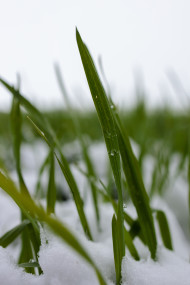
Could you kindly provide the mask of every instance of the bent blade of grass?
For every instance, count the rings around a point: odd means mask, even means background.
[[[0,238],[0,246],[4,247],[4,248],[6,247],[14,241],[23,231],[28,224],[30,224],[30,221],[28,220],[24,220],[23,222],[7,232]]]
[[[20,207],[23,212],[29,212],[32,217],[38,219],[38,221],[45,222],[54,232],[56,234],[61,238],[82,257],[93,267],[97,275],[98,280],[100,285],[107,285],[99,269],[89,255],[86,250],[77,239],[72,232],[68,229],[66,225],[65,225],[56,218],[47,214],[42,207],[37,206],[35,202],[29,197],[25,194],[21,194],[18,190],[14,184],[11,179],[6,177],[0,172],[0,186],[15,202]]]
[[[39,133],[49,146],[53,149],[55,144],[58,149],[59,153],[61,157],[61,162],[60,160],[58,161],[62,171],[70,188],[74,198],[81,222],[82,225],[85,232],[89,239],[93,239],[92,238],[87,221],[83,208],[83,202],[80,196],[78,188],[70,169],[69,165],[66,159],[62,153],[61,148],[57,140],[56,136],[49,123],[36,107],[35,107],[25,98],[20,94],[20,92],[11,86],[4,80],[0,78],[0,82],[11,92],[13,96],[17,98],[22,105],[35,120],[38,124],[40,128],[37,127],[33,121],[33,124],[39,132]],[[58,159],[57,155],[55,159]]]
[[[72,107],[69,100],[69,95],[65,86],[62,74],[60,68],[58,64],[55,64],[54,67],[55,67],[55,71],[58,83],[59,86],[64,99],[68,110],[69,110],[74,129],[75,133],[75,134],[79,140],[81,147],[84,161],[86,165],[86,167],[88,171],[88,176],[86,176],[90,185],[92,194],[93,203],[95,211],[97,224],[97,225],[99,229],[100,216],[98,203],[98,199],[97,195],[98,191],[95,184],[91,182],[91,178],[96,178],[95,170],[87,149],[86,144],[83,138],[81,128],[76,114],[72,109]]]
[[[50,155],[50,159],[49,176],[48,190],[47,197],[47,212],[50,214],[55,212],[56,194],[55,176],[55,166],[54,157],[54,153],[55,152],[51,151]]]
[[[162,210],[156,210],[156,217],[158,222],[161,235],[164,245],[164,246],[170,250],[173,250],[172,242],[169,226],[166,215],[165,214]]]
[[[1,78],[0,77],[0,81],[3,85],[3,86],[7,88],[14,97],[18,99],[18,100],[23,107],[34,119],[38,124],[43,131],[51,142],[52,142],[52,137],[55,137],[55,135],[48,121],[33,104],[30,103],[20,92]]]
[[[119,145],[123,166],[124,173],[129,187],[130,194],[138,215],[138,219],[145,239],[147,245],[151,253],[151,256],[154,260],[156,256],[157,243],[155,231],[152,214],[151,209],[149,203],[149,199],[144,186],[138,162],[134,154],[127,134],[120,120],[119,116],[115,111],[114,116],[117,127]]]
[[[102,84],[99,77],[93,61],[91,56],[86,46],[83,42],[79,33],[76,29],[76,37],[79,51],[84,69],[88,83],[94,103],[99,119],[103,132],[108,154],[112,168],[113,173],[115,181],[117,188],[119,199],[117,215],[117,219],[118,225],[117,230],[119,231],[118,235],[119,241],[118,240],[120,254],[119,255],[119,262],[121,266],[122,259],[125,254],[124,226],[123,211],[123,202],[121,180],[121,169],[120,162],[119,149],[116,130],[113,116],[111,108],[109,102]]]
[[[83,205],[83,201],[80,195],[79,189],[69,167],[68,163],[66,159],[63,155],[61,151],[58,149],[61,158],[60,160],[54,148],[51,144],[51,143],[45,135],[35,123],[28,117],[28,118],[36,130],[39,134],[49,146],[54,154],[54,155],[58,162],[62,172],[65,178],[72,193],[79,216],[81,223],[82,226],[85,233],[90,240],[92,240],[92,236],[90,230],[87,220],[84,210]]]

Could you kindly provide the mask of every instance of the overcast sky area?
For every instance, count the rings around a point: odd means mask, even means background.
[[[60,106],[64,104],[57,85],[53,64],[57,61],[61,68],[66,86],[71,95],[72,101],[81,106],[88,106],[92,103],[77,47],[75,36],[76,25],[83,39],[87,45],[96,63],[100,54],[102,59],[105,73],[112,89],[114,99],[120,106],[124,103],[128,105],[134,102],[135,81],[141,82],[147,92],[149,105],[157,105],[166,102],[172,105],[179,106],[185,103],[186,98],[180,88],[171,82],[171,74],[176,73],[187,93],[190,94],[190,35],[189,31],[190,23],[190,1],[186,0],[103,0],[31,0],[0,0],[0,76],[12,84],[16,84],[16,73],[21,74],[21,89],[23,94],[33,102],[37,102],[41,107]],[[10,108],[11,97],[0,85],[0,110]]]

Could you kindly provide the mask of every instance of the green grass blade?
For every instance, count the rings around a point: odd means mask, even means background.
[[[124,217],[125,221],[131,226],[129,233],[124,227],[125,241],[125,243],[129,250],[132,256],[137,260],[139,260],[139,256],[137,251],[134,245],[133,241],[134,237],[140,235],[140,231],[140,230],[135,232],[135,230],[137,227],[137,225],[135,229],[135,224],[139,225],[139,229],[140,227],[138,221],[134,221],[125,211],[124,213]],[[116,203],[110,196],[106,187],[102,181],[100,179],[100,182],[103,187],[104,191],[102,194],[105,196],[106,200],[110,201],[110,202],[112,205],[115,212],[116,214],[117,212],[117,208],[118,208]],[[113,223],[115,223],[115,221],[112,220]],[[118,223],[117,221],[116,225]],[[142,238],[140,236],[138,237]],[[114,217],[113,218],[114,220]]]
[[[20,151],[21,144],[22,138],[22,134],[21,130],[22,126],[22,121],[20,108],[20,104],[19,100],[15,97],[13,97],[13,100],[11,114],[11,121],[13,137],[14,143],[13,143],[17,174],[19,179],[20,189],[21,191],[29,196],[30,196],[29,192],[24,181],[21,170]],[[40,241],[39,232],[38,235],[34,227],[32,226],[36,227],[35,226],[33,221],[32,224],[29,226],[29,225],[22,230],[22,246],[19,261],[24,262],[25,262],[31,259],[38,254],[40,245]],[[27,269],[28,272],[34,273],[34,269]],[[22,215],[22,220],[26,219],[26,217],[23,212]],[[30,226],[30,233],[29,232],[29,228]],[[33,244],[33,249],[32,247]]]
[[[0,83],[2,83],[4,87],[6,87],[15,98],[17,98],[20,103],[24,108],[33,118],[38,124],[43,131],[51,142],[52,142],[52,137],[56,136],[55,135],[48,121],[33,104],[32,104],[23,96],[22,96],[20,92],[1,78],[0,79]]]
[[[0,246],[5,247],[6,247],[14,241],[23,231],[28,224],[30,224],[30,221],[28,220],[24,220],[22,223],[5,233],[0,239]]]
[[[21,130],[22,122],[20,107],[20,103],[19,103],[18,99],[13,97],[12,103],[11,116],[11,121],[13,140],[13,145],[14,155],[16,163],[16,168],[20,186],[23,191],[29,194],[29,193],[24,181],[21,170],[20,151],[21,144],[22,138]]]
[[[49,146],[52,150],[53,151],[56,158],[63,174],[65,178],[72,193],[79,216],[81,223],[82,226],[85,233],[90,240],[92,240],[92,236],[90,230],[85,213],[83,207],[83,202],[81,196],[80,198],[80,193],[78,187],[74,178],[71,172],[67,161],[65,157],[63,156],[61,151],[59,149],[59,154],[61,158],[60,160],[59,158],[50,142],[49,142],[47,137],[45,135],[35,123],[29,118],[30,121],[36,130],[39,134]]]
[[[112,234],[113,246],[114,260],[115,264],[116,280],[116,284],[119,285],[121,280],[121,266],[119,254],[119,247],[118,243],[119,241],[118,237],[117,222],[116,217],[117,216],[113,215],[112,222]]]
[[[27,262],[32,259],[34,258],[33,250],[31,242],[30,235],[28,228],[24,228],[26,229],[22,232],[22,246],[19,258],[18,263],[23,263]],[[26,272],[34,274],[35,273],[34,268],[26,268]]]
[[[122,258],[125,254],[124,228],[123,211],[123,202],[121,182],[121,169],[120,162],[119,149],[116,130],[113,116],[111,108],[109,102],[102,84],[99,77],[92,59],[90,54],[85,44],[84,44],[78,31],[76,29],[76,37],[79,51],[86,76],[91,93],[94,103],[99,119],[102,129],[111,165],[117,188],[119,200],[119,206],[117,214],[117,218],[119,222],[120,227],[118,229],[119,233],[118,235],[119,239],[118,243],[119,243],[121,255],[120,256],[120,265],[122,261]]]
[[[41,192],[40,194],[41,186],[41,178],[44,171],[47,166],[48,166],[50,158],[51,153],[51,149],[50,151],[43,162],[39,170],[37,181],[35,189],[35,197],[37,198],[41,198],[42,194]]]
[[[5,177],[0,171],[0,186],[16,203],[20,207],[23,212],[28,212],[34,217],[32,218],[37,218],[38,220],[39,221],[47,223],[49,227],[71,247],[82,257],[93,267],[96,272],[98,280],[100,285],[106,285],[106,283],[99,269],[89,255],[85,249],[70,230],[61,222],[56,218],[52,216],[47,214],[42,207],[37,206],[33,200],[29,197],[23,194],[21,195],[14,184],[10,179],[10,178]]]
[[[156,210],[156,217],[158,221],[159,227],[163,242],[166,248],[170,249],[168,250],[173,250],[172,241],[169,227],[168,223],[167,218],[164,212],[160,210]]]
[[[152,214],[151,209],[149,203],[149,199],[144,186],[138,162],[136,158],[133,153],[131,145],[129,139],[117,113],[115,113],[115,119],[117,126],[118,138],[120,151],[123,164],[123,168],[126,179],[129,186],[130,195],[137,212],[140,225],[147,245],[151,253],[151,257],[155,260],[156,254],[157,244],[155,231]]]
[[[55,152],[51,151],[50,157],[50,161],[49,178],[48,188],[47,199],[47,212],[50,213],[54,213],[55,211],[56,194],[55,177],[55,166],[54,157],[54,153]]]
[[[40,268],[40,266],[38,262],[29,262],[25,263],[21,263],[17,265],[20,267],[25,268],[33,268],[37,267]]]
[[[58,64],[55,64],[55,71],[57,79],[61,92],[63,96],[68,110],[69,110],[73,125],[74,129],[76,135],[79,140],[81,147],[84,161],[88,172],[88,176],[86,176],[90,185],[91,189],[94,207],[96,216],[97,226],[99,227],[100,216],[98,203],[98,199],[97,195],[98,191],[95,184],[91,180],[96,178],[95,170],[92,162],[88,153],[88,151],[84,140],[82,134],[81,128],[76,114],[72,109],[69,99],[69,96],[62,77],[61,71]]]
[[[134,258],[136,260],[140,260],[140,258],[136,248],[135,247],[131,236],[129,232],[125,229],[125,242],[131,254]]]
[[[83,203],[79,193],[77,185],[71,172],[67,161],[63,155],[61,151],[61,149],[54,133],[51,127],[48,122],[45,118],[36,107],[35,107],[26,99],[20,94],[20,92],[11,86],[6,82],[2,79],[0,79],[0,82],[11,92],[13,96],[17,98],[22,105],[35,120],[38,124],[40,128],[36,127],[36,128],[40,134],[51,148],[54,148],[54,145],[56,145],[58,149],[61,156],[61,160],[62,160],[60,165],[62,165],[62,171],[71,190],[75,197],[74,197],[77,208],[79,214],[80,220],[82,216],[82,218],[81,222],[85,232],[87,236],[91,239],[93,239],[92,238],[87,221],[87,220],[84,213],[83,207]],[[33,125],[35,125],[34,122]]]

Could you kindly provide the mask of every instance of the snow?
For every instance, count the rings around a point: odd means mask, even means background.
[[[188,187],[182,174],[172,184],[166,193],[164,198],[158,197],[154,197],[152,204],[153,208],[164,210],[168,220],[171,232],[174,251],[169,251],[163,246],[156,221],[155,222],[158,239],[158,248],[156,261],[151,260],[149,250],[136,237],[135,244],[142,260],[136,262],[127,250],[122,265],[122,285],[171,285],[186,285],[190,284],[189,244],[187,233],[183,230],[182,219],[187,213],[187,192]],[[46,225],[41,230],[41,234],[42,244],[39,253],[39,262],[44,274],[40,276],[36,276],[24,272],[24,270],[16,265],[18,254],[19,243],[17,240],[6,249],[0,247],[0,285],[50,285],[95,285],[99,284],[94,271],[90,265],[85,261],[61,240],[52,233]],[[101,271],[108,285],[115,285],[115,274],[112,244],[111,225],[113,210],[110,204],[100,203],[100,211],[101,217],[99,230],[97,226],[93,209],[91,199],[86,200],[85,210],[93,236],[94,242],[87,240],[83,233],[74,203],[71,199],[63,203],[58,202],[56,206],[56,216],[68,226],[70,230],[74,233],[86,249]],[[0,235],[2,235],[8,230],[19,223],[20,215],[19,211],[15,204],[8,198],[4,192],[0,192]],[[95,164],[100,172],[105,171],[106,164],[103,159],[105,151],[103,146],[99,145],[91,148],[91,155],[95,160]],[[82,181],[80,188],[82,194],[86,185],[79,171],[75,169],[74,174],[78,182]],[[28,178],[27,173],[31,172],[29,184],[35,185],[35,176],[31,168],[26,168],[25,178]],[[126,211],[135,217],[135,211],[132,204],[128,203]],[[32,167],[38,169],[34,157],[28,161],[32,161]],[[177,216],[174,210],[179,201],[180,206],[177,210]],[[101,158],[101,162],[97,167],[99,155]],[[26,152],[30,151],[26,148]]]

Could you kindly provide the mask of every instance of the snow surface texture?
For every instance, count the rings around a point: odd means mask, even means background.
[[[18,240],[6,249],[0,247],[0,285],[51,285],[94,285],[99,284],[94,271],[88,264],[60,239],[58,238],[45,226],[41,231],[41,235],[42,243],[39,254],[39,262],[44,274],[40,276],[25,273],[23,269],[19,268],[16,264],[18,253],[19,244]],[[157,262],[151,260],[149,250],[137,239],[135,239],[135,244],[141,257],[141,261],[135,261],[127,250],[122,266],[122,285],[179,285],[186,285],[190,284],[189,246],[185,235],[180,224],[180,211],[178,210],[178,220],[172,209],[172,204],[156,196],[152,203],[155,208],[164,210],[168,219],[173,241],[174,251],[169,251],[163,247],[161,239],[158,232],[158,243]],[[97,229],[94,212],[90,199],[87,199],[85,209],[95,242],[88,241],[85,237],[79,221],[75,205],[72,200],[62,203],[57,203],[56,208],[56,216],[70,228],[82,243],[98,266],[106,280],[108,285],[115,285],[115,274],[112,244],[111,225],[113,210],[111,206],[107,204],[101,204],[101,232]],[[19,223],[19,210],[9,198],[2,192],[0,192],[0,212],[1,216],[0,223],[0,235],[2,235],[8,230]],[[178,179],[177,187],[174,189],[176,196],[178,200],[181,193],[180,205],[182,218],[187,208],[186,203],[187,186],[183,180],[180,188]],[[105,149],[100,145],[91,150],[92,156],[96,159],[100,155],[102,159]],[[84,189],[86,186],[84,179],[76,169],[74,173],[76,177],[77,181],[82,181],[81,193],[85,193]],[[127,208],[128,213],[135,217],[136,215],[133,205],[129,204]],[[173,186],[166,195],[169,200]],[[102,160],[101,166],[103,171],[106,162]],[[35,185],[35,181],[29,181],[30,185]],[[174,196],[172,202],[178,204]],[[30,179],[33,180],[35,175],[31,174]],[[48,240],[48,245],[45,241]]]

